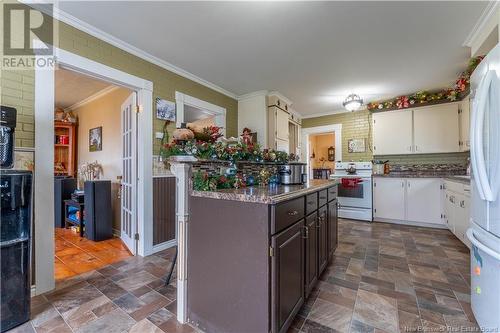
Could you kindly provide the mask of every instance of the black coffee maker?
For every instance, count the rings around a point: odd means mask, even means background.
[[[30,268],[31,246],[32,196],[32,175],[30,171],[12,169],[14,164],[14,150],[15,142],[14,133],[16,125],[16,109],[9,107],[1,106],[0,141],[0,204],[1,208],[0,223],[0,332],[5,332],[28,321],[30,317],[30,305],[31,283]]]
[[[14,135],[15,131],[17,116],[17,110],[14,108],[5,106],[1,106],[0,117],[0,167],[3,169],[9,169],[13,167],[14,161],[14,149],[15,139]]]

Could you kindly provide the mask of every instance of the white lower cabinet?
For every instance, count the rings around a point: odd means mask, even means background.
[[[396,222],[412,224],[430,224],[438,226],[443,224],[442,215],[442,183],[441,179],[435,178],[391,178],[375,177],[373,182],[374,190],[374,216],[375,220],[383,221],[392,220]]]
[[[405,216],[405,180],[398,178],[374,178],[373,183],[374,217],[378,218],[399,220],[403,220]]]
[[[407,212],[406,219],[410,221],[422,222],[423,223],[442,224],[442,183],[440,179],[426,178],[410,179],[412,178],[406,180],[407,194]]]
[[[470,225],[470,205],[469,186],[445,181],[444,202],[444,213],[445,221],[450,231],[466,245],[470,248],[470,243],[466,235],[466,232]]]

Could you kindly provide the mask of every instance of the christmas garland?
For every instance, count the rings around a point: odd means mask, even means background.
[[[422,104],[429,103],[431,104],[436,103],[451,102],[456,100],[468,90],[470,86],[470,77],[477,66],[485,56],[478,56],[470,59],[467,69],[461,73],[458,79],[457,79],[453,88],[442,89],[442,90],[433,92],[423,91],[408,95],[400,96],[396,98],[384,101],[376,102],[372,102],[367,105],[368,110],[373,111],[377,111],[408,108]]]

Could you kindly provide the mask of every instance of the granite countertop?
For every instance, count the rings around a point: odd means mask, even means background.
[[[195,197],[200,197],[224,200],[229,200],[255,203],[270,204],[274,204],[330,187],[334,185],[338,185],[340,181],[334,180],[309,180],[308,183],[301,185],[282,185],[261,187],[259,186],[255,186],[237,189],[223,189],[215,191],[191,191],[191,195]]]
[[[460,179],[459,175],[454,175],[453,173],[445,172],[432,172],[427,171],[423,172],[392,172],[388,174],[374,174],[373,177],[390,178],[447,178],[449,177],[455,179],[455,178]]]

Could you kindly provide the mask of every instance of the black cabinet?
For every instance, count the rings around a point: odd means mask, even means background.
[[[94,181],[87,181],[84,183],[85,203],[85,234],[88,239],[94,241],[100,241],[112,238],[111,200],[111,182],[108,180],[98,180]]]
[[[331,257],[337,246],[338,242],[338,203],[337,199],[335,199],[328,203],[328,256]]]
[[[271,287],[272,291],[272,300],[271,305],[272,309],[273,325],[272,331],[277,333],[286,332],[298,311],[304,302],[304,278],[305,274],[304,255],[304,221],[301,220],[289,228],[276,235],[271,237],[271,242],[273,251],[271,263],[272,279]]]
[[[327,218],[328,216],[327,209],[326,205],[319,208],[318,213],[318,272],[318,276],[323,272],[327,265],[328,261],[328,233],[327,226],[328,222]]]
[[[318,277],[318,239],[317,216],[317,212],[314,213],[306,217],[305,252],[305,286],[306,298],[308,297],[316,282]]]

